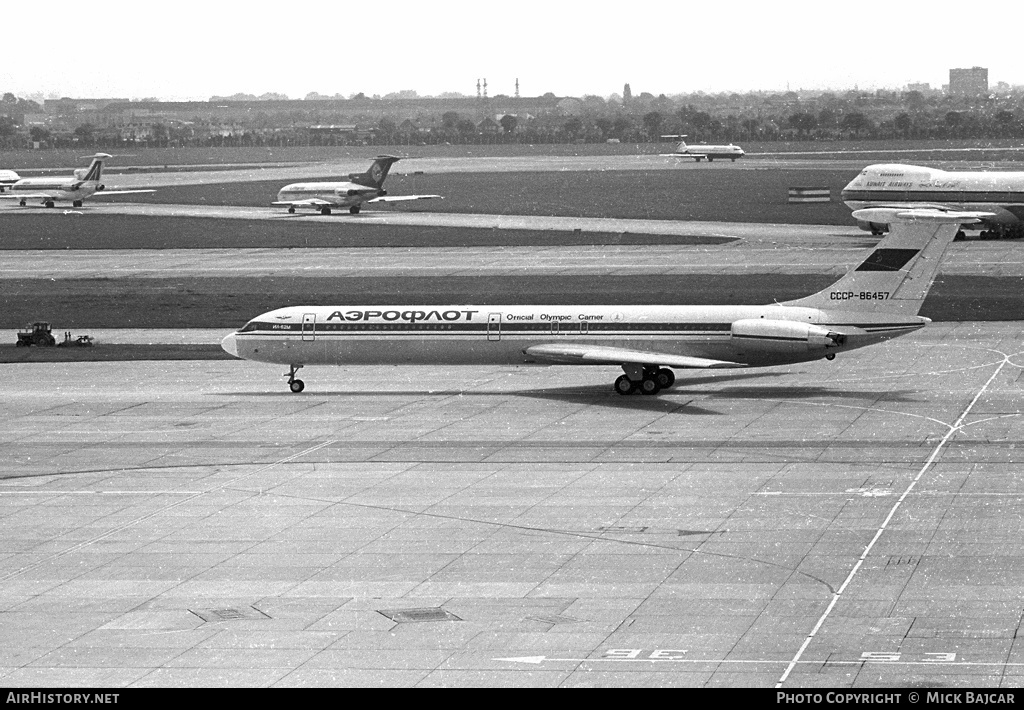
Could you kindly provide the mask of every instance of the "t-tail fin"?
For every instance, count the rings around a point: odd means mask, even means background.
[[[101,178],[104,161],[112,157],[111,155],[103,153],[97,153],[92,156],[92,161],[88,168],[75,170],[75,177],[84,182],[93,181],[98,182]]]
[[[786,302],[781,305],[807,307],[832,310],[848,310],[882,312],[911,316],[917,314],[938,272],[944,253],[962,224],[976,223],[991,214],[979,212],[947,212],[931,209],[872,208],[855,211],[852,215],[859,220],[890,224],[890,231],[865,260],[828,288],[807,297]]]
[[[368,170],[364,173],[355,173],[348,175],[351,181],[364,186],[379,188],[383,185],[391,166],[401,158],[395,156],[385,155],[381,155],[376,157]]]

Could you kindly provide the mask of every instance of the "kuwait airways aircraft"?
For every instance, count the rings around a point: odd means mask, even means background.
[[[663,135],[662,138],[671,139],[680,139],[673,153],[659,154],[663,157],[693,158],[697,163],[706,158],[710,163],[716,158],[728,158],[734,162],[738,158],[744,156],[745,152],[738,146],[732,144],[726,145],[707,145],[703,144],[693,145],[688,145],[682,140],[686,135]]]
[[[370,168],[364,173],[353,173],[348,176],[349,180],[342,182],[319,182],[290,184],[280,190],[274,205],[288,205],[288,213],[295,213],[297,207],[309,207],[319,211],[322,215],[330,215],[333,207],[347,208],[351,214],[359,214],[362,203],[369,203],[442,198],[438,195],[420,195],[388,196],[382,186],[392,165],[400,159],[394,156],[382,155],[375,158]]]
[[[17,173],[11,170],[0,170],[0,193],[4,192],[7,187],[21,179]]]
[[[992,214],[980,221],[979,228],[995,232],[991,236],[1024,236],[1024,172],[949,172],[934,168],[897,164],[876,164],[867,167],[842,190],[842,200],[853,210],[878,207],[911,208],[918,210],[931,210],[937,213],[953,211],[985,211]],[[860,227],[879,235],[888,229],[888,223],[857,220]]]
[[[114,156],[103,153],[95,153],[88,168],[76,169],[72,177],[64,178],[54,178],[44,177],[20,179],[7,187],[8,192],[0,196],[7,199],[18,199],[21,206],[26,206],[29,200],[39,200],[43,206],[53,208],[56,201],[71,201],[74,207],[81,207],[85,199],[95,194],[109,195],[120,194],[147,193],[156,192],[151,189],[121,190],[106,190],[104,185],[100,182],[104,161]]]
[[[943,255],[960,224],[975,222],[988,214],[888,209],[859,211],[856,218],[893,224],[893,229],[861,264],[827,289],[794,301],[756,306],[595,306],[351,305],[286,307],[260,315],[221,341],[224,351],[243,359],[290,365],[288,383],[292,392],[301,392],[305,385],[294,375],[304,365],[388,365],[403,364],[456,365],[514,365],[528,363],[620,366],[624,372],[613,385],[619,394],[653,394],[675,383],[673,368],[745,368],[834,359],[835,355],[918,330],[930,321],[917,314],[937,272]]]

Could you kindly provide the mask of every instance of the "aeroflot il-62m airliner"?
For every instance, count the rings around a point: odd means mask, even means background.
[[[288,382],[292,392],[301,392],[305,384],[294,376],[300,367],[317,364],[354,364],[509,365],[530,363],[620,366],[624,372],[613,385],[619,394],[653,394],[674,384],[673,368],[732,368],[759,367],[835,358],[837,354],[913,332],[930,322],[917,314],[959,225],[976,222],[988,213],[936,213],[932,211],[881,209],[855,212],[857,219],[888,222],[893,228],[864,261],[827,289],[800,299],[768,305],[742,306],[581,306],[353,305],[288,307],[262,314],[222,340],[222,348],[238,358],[289,365]]]

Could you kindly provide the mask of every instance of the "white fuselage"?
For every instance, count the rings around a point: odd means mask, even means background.
[[[279,192],[277,196],[277,202],[299,202],[305,200],[320,200],[339,207],[351,207],[372,199],[382,194],[380,189],[348,181],[342,182],[322,182],[296,183],[285,186]]]
[[[739,146],[733,145],[689,145],[681,143],[676,147],[675,154],[681,157],[693,157],[699,161],[699,159],[705,157],[710,161],[716,158],[727,158],[734,161],[738,158],[746,154]]]
[[[915,330],[927,324],[927,319],[879,313],[836,312],[774,304],[763,306],[520,306],[505,305],[297,306],[266,312],[223,340],[223,349],[239,357],[258,361],[295,365],[318,364],[522,364],[536,361],[523,351],[532,346],[556,343],[604,346],[725,360],[752,366],[767,366],[819,359],[837,351],[835,344],[821,336],[832,329],[847,335],[839,350],[855,349]],[[651,364],[659,364],[655,354]]]
[[[986,172],[978,171],[950,172],[934,168],[897,164],[881,164],[868,166],[842,190],[842,201],[853,210],[875,207],[932,207],[960,211],[974,211],[995,213],[986,222],[1008,224],[1024,222],[1024,172]]]
[[[24,178],[9,186],[6,190],[14,196],[24,192],[30,199],[37,198],[44,195],[53,201],[74,201],[83,200],[95,194],[99,188],[99,183],[95,181],[82,181],[76,178]]]

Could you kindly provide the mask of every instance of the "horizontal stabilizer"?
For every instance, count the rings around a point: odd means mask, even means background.
[[[915,208],[877,207],[857,210],[852,213],[854,218],[860,221],[883,224],[891,224],[895,222],[929,222],[963,224],[972,224],[994,216],[994,213],[982,212],[954,211],[935,208]]]
[[[393,202],[414,200],[437,199],[443,199],[443,197],[439,195],[402,195],[400,196],[386,196],[368,200],[367,203],[386,202]]]
[[[629,364],[656,365],[688,369],[736,368],[747,366],[741,363],[681,355],[603,346],[598,346],[563,344],[542,344],[525,348],[523,353],[543,361],[565,364],[597,364],[620,365]]]

